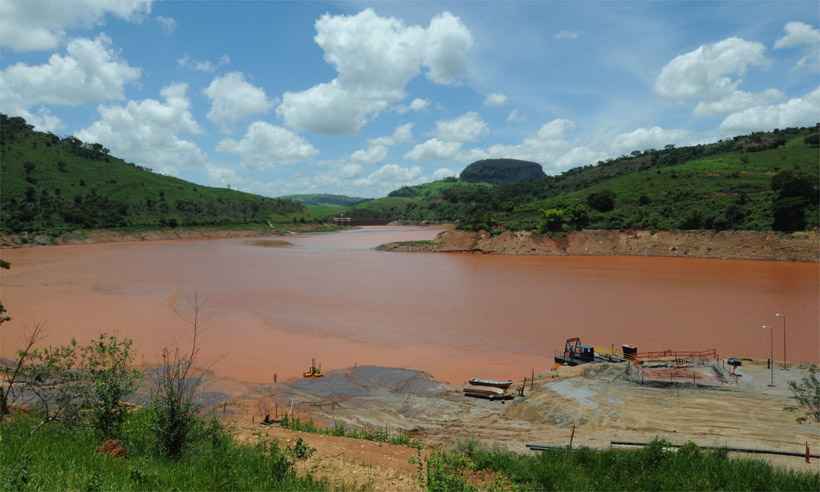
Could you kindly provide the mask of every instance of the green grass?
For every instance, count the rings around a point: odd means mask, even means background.
[[[322,427],[318,426],[311,420],[304,421],[297,418],[290,418],[284,417],[282,421],[281,426],[290,430],[366,440],[407,446],[416,448],[420,447],[420,443],[412,439],[405,432],[391,432],[389,428],[385,427],[372,427],[356,428],[346,426],[342,423],[336,421],[332,427]]]
[[[480,471],[495,472],[495,484],[503,489],[530,491],[596,491],[600,490],[653,491],[725,490],[820,491],[820,474],[780,469],[758,460],[728,458],[724,452],[706,451],[690,445],[673,452],[665,450],[659,440],[640,450],[593,450],[588,448],[551,450],[534,455],[521,455],[506,451],[482,449],[471,442],[456,450],[434,453],[428,462],[428,491],[467,491],[476,489],[468,478]]]
[[[238,443],[217,426],[201,426],[190,450],[177,462],[160,457],[152,448],[147,411],[139,411],[129,416],[122,440],[128,451],[127,458],[116,458],[96,452],[99,441],[89,428],[69,428],[55,424],[47,424],[35,431],[36,420],[26,415],[0,421],[0,490],[18,491],[33,490],[132,491],[165,490],[267,490],[301,491],[328,490],[328,485],[309,477],[296,476],[292,466],[292,451],[278,446],[275,442],[262,440],[248,445]]]

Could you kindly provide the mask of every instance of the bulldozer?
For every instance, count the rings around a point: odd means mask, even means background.
[[[315,359],[312,359],[311,365],[308,370],[303,373],[303,377],[308,378],[314,378],[323,377],[323,374],[321,370],[321,366],[316,365]]]

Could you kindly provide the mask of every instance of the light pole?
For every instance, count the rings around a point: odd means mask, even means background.
[[[776,313],[776,317],[781,318],[783,323],[783,366],[784,370],[788,369],[787,360],[786,337],[786,315],[783,313]]]
[[[771,381],[768,387],[775,387],[774,380],[774,370],[773,347],[773,331],[774,330],[770,329],[770,361]],[[767,324],[763,324],[762,327],[764,330],[768,328]]]

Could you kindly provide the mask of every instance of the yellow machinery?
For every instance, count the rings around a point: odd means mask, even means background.
[[[321,370],[321,366],[316,366],[315,359],[312,359],[311,365],[309,369],[302,374],[306,378],[311,378],[324,377]]]

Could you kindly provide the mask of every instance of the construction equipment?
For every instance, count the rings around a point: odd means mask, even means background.
[[[309,369],[302,374],[306,378],[313,378],[324,377],[321,370],[321,366],[317,366],[314,359],[312,359],[311,365]]]
[[[593,346],[582,344],[579,337],[573,337],[566,340],[563,354],[555,354],[555,362],[564,365],[574,366],[595,361],[595,351]]]
[[[742,362],[736,358],[735,357],[731,357],[727,359],[726,364],[730,365],[732,367],[730,375],[733,376],[738,376],[736,373],[737,367],[738,367],[742,366]]]

